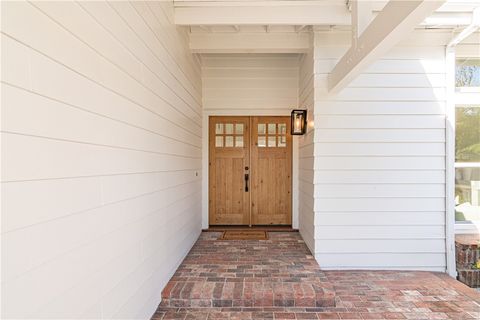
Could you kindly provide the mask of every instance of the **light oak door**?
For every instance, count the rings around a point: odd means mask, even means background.
[[[290,132],[290,117],[253,117],[251,129],[251,163],[252,183],[251,206],[251,221],[252,225],[291,225],[292,181],[292,138]]]
[[[210,117],[209,124],[209,219],[210,225],[291,225],[291,205],[292,139],[290,133],[290,117]]]
[[[209,132],[209,225],[250,225],[250,205],[249,178],[250,146],[249,117],[210,117]]]

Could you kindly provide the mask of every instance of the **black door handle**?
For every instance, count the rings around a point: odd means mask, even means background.
[[[247,172],[244,176],[245,182],[245,192],[248,192],[249,190],[248,183],[249,179],[249,175]]]

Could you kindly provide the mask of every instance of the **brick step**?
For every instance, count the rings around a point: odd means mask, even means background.
[[[232,241],[218,240],[222,233],[209,232],[202,235],[162,292],[162,307],[195,308],[293,308],[297,307],[310,308],[335,307],[335,297],[333,285],[327,278],[316,262],[298,233],[293,232],[281,233],[269,233],[269,240],[241,241]]]
[[[458,276],[457,277],[459,281],[465,284],[470,287],[475,288],[476,288],[480,287],[480,269],[457,269]]]
[[[217,308],[185,308],[163,307],[159,307],[150,320],[179,319],[253,319],[257,320],[264,319],[338,319],[336,316],[338,311],[343,311],[346,319],[353,314],[345,309],[325,308],[313,308],[269,307],[261,308],[257,307]]]
[[[335,306],[335,294],[329,283],[312,283],[308,282],[296,283],[284,283],[265,280],[262,282],[210,282],[206,281],[202,282],[170,282],[162,293],[162,301],[161,306],[168,307],[313,307],[331,307]]]
[[[466,234],[464,235],[456,235],[455,242],[456,262],[458,268],[469,268],[477,262],[480,258],[480,239],[478,235],[470,235]]]
[[[247,307],[256,307],[260,308],[271,307],[299,307],[310,308],[331,307],[335,307],[335,297],[323,298],[288,299],[276,300],[267,299],[255,300],[229,299],[163,299],[160,305],[161,307],[182,308],[204,308]]]
[[[456,246],[456,264],[458,276],[458,280],[463,283],[470,287],[480,287],[480,270],[474,268],[478,260],[480,260],[480,239],[478,235],[468,234],[464,235],[456,235],[455,248]]]

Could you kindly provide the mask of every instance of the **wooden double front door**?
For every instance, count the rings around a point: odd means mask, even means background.
[[[290,117],[222,117],[210,117],[209,122],[209,221],[210,225],[291,225],[292,211],[291,207],[292,169],[292,139],[290,133]]]

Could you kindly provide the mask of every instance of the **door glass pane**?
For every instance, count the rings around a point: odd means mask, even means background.
[[[278,147],[286,147],[286,136],[284,135],[280,136],[279,135]]]
[[[222,134],[223,132],[223,125],[222,123],[218,123],[217,125],[216,123],[215,132],[217,134]]]
[[[225,133],[228,134],[233,134],[233,125],[232,123],[228,123],[226,124],[225,125]]]
[[[236,124],[235,126],[235,130],[236,134],[243,134],[243,124],[239,123],[241,124]]]
[[[287,128],[285,123],[280,123],[282,124],[278,124],[279,135],[280,134],[286,134],[286,128]]]
[[[276,147],[276,136],[269,136],[268,139],[268,147]]]
[[[259,122],[258,127],[258,134],[265,134],[266,132],[266,128],[265,124],[260,124]]]
[[[215,147],[223,147],[223,136],[216,136],[215,143]]]
[[[235,147],[243,147],[244,145],[243,140],[243,136],[236,136],[235,139]]]
[[[258,136],[258,147],[266,147],[266,137],[264,136]]]
[[[275,134],[276,132],[276,124],[274,123],[272,124],[268,124],[268,134]]]
[[[233,137],[234,136],[226,136],[225,139],[225,147],[232,147],[234,146]]]

